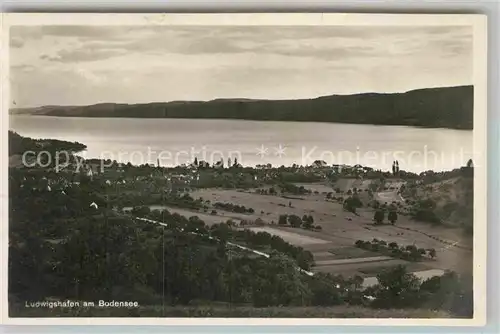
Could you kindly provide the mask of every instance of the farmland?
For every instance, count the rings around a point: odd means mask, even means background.
[[[333,183],[296,183],[311,191],[306,194],[293,196],[260,194],[253,189],[244,190],[213,188],[192,190],[189,194],[194,198],[199,198],[208,203],[229,203],[253,209],[253,213],[238,213],[221,210],[189,210],[172,207],[151,207],[151,209],[166,208],[170,211],[186,216],[197,216],[210,225],[231,220],[239,226],[242,221],[250,224],[239,228],[249,228],[256,232],[266,232],[280,237],[289,242],[312,252],[316,262],[314,271],[326,272],[345,275],[356,274],[365,277],[373,276],[384,269],[401,263],[414,271],[437,269],[446,270],[469,271],[472,261],[471,238],[464,235],[459,228],[432,225],[414,220],[400,213],[396,225],[386,224],[378,226],[373,223],[374,210],[366,203],[354,213],[345,210],[341,202],[324,199],[326,193],[340,190],[340,194],[345,196],[348,191],[356,188],[361,198],[368,198],[366,190],[373,181],[345,178]],[[432,260],[416,263],[411,263],[405,260],[382,257],[377,253],[358,249],[354,247],[355,240],[383,239],[388,243],[394,242],[403,245],[415,245],[420,248],[436,249],[436,257]],[[321,231],[278,225],[280,215],[313,216],[315,226],[320,226]],[[397,200],[404,203],[398,191],[405,182],[401,180],[388,180],[383,188],[373,194],[373,199]],[[251,225],[254,221],[259,221],[258,227]]]

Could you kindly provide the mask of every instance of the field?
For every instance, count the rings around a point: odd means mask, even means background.
[[[416,271],[431,269],[469,270],[470,263],[472,263],[472,251],[453,246],[471,247],[471,238],[465,238],[460,229],[456,229],[416,222],[400,214],[396,225],[373,226],[373,209],[365,207],[360,208],[357,215],[345,211],[341,204],[325,200],[323,193],[330,189],[326,184],[299,184],[314,192],[310,195],[304,195],[296,198],[257,194],[253,191],[242,191],[218,189],[209,189],[197,190],[192,193],[193,198],[201,197],[205,200],[243,205],[254,209],[254,214],[238,216],[249,220],[259,218],[273,227],[252,228],[278,235],[287,241],[311,251],[317,264],[314,270],[343,274],[352,273],[367,276],[368,269],[372,275],[387,267],[399,264],[404,264]],[[359,239],[368,241],[375,238],[389,242],[396,242],[400,245],[415,245],[420,248],[436,248],[437,256],[435,260],[422,263],[411,263],[399,259],[381,258],[376,261],[367,259],[380,256],[379,254],[358,249],[353,246],[354,242]],[[322,231],[313,231],[276,225],[281,214],[309,215],[313,216],[315,225],[321,226]],[[361,189],[369,186],[370,180],[342,179],[334,186],[346,191],[354,187]],[[393,187],[393,190],[385,190],[374,195],[390,200],[400,198],[396,191],[403,183],[396,181],[386,183],[386,187]],[[237,218],[237,214],[217,210],[217,216],[210,216],[207,221],[213,221],[231,216]],[[316,190],[320,194],[313,194]]]
[[[386,268],[401,264],[415,272],[435,269],[440,270],[470,271],[472,260],[472,239],[465,237],[460,229],[417,222],[406,216],[400,214],[395,225],[387,224],[377,226],[373,224],[373,209],[366,205],[368,194],[362,189],[367,189],[373,181],[350,178],[344,178],[331,185],[324,183],[296,183],[311,191],[311,194],[296,196],[265,195],[257,193],[252,189],[246,191],[230,189],[206,189],[194,190],[190,194],[194,199],[201,198],[212,205],[217,202],[228,203],[253,208],[253,213],[236,213],[217,208],[190,210],[168,206],[154,205],[151,209],[167,209],[171,212],[188,217],[197,216],[209,225],[225,222],[230,219],[238,225],[242,221],[252,222],[260,218],[262,226],[244,226],[255,231],[261,231],[276,235],[288,242],[312,252],[315,260],[313,271],[318,271],[346,275],[359,275],[363,277],[372,277]],[[370,241],[375,238],[389,242],[395,242],[402,246],[412,245],[425,249],[434,248],[438,256],[433,260],[428,259],[417,263],[389,257],[382,254],[361,249],[355,247],[354,242],[358,240]],[[355,188],[362,191],[360,198],[366,204],[357,210],[356,214],[345,211],[339,202],[325,200],[325,193],[334,191],[335,187],[344,193]],[[312,215],[315,225],[321,227],[321,231],[278,225],[279,215]],[[398,191],[403,184],[401,180],[389,180],[384,183],[384,188],[374,194],[375,199],[389,202],[403,200]]]

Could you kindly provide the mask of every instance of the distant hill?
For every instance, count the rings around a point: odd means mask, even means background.
[[[350,95],[333,95],[309,99],[287,100],[218,99],[207,101],[180,101],[139,104],[126,104],[104,103],[86,106],[47,106],[36,108],[10,109],[10,113],[15,114],[78,117],[115,117],[138,118],[185,118],[230,119],[283,121],[305,121],[389,125],[401,125],[437,128],[473,129],[473,86],[457,86],[414,90],[403,93],[366,93]]]

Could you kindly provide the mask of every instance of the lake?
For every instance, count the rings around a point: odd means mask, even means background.
[[[90,118],[35,116],[10,116],[9,127],[21,135],[36,138],[47,138],[81,142],[89,147],[81,155],[87,158],[102,158],[137,164],[160,162],[163,167],[192,162],[196,158],[213,163],[222,159],[226,165],[228,158],[247,166],[270,163],[274,166],[305,165],[317,160],[323,160],[329,164],[361,165],[390,171],[393,160],[399,160],[400,169],[415,172],[448,170],[462,166],[473,156],[472,151],[473,143],[472,130],[431,129],[402,126],[363,125],[332,123],[194,119]]]

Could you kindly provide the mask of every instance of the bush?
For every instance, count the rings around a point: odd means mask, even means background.
[[[418,209],[412,214],[412,218],[418,221],[427,222],[435,224],[439,224],[441,223],[441,219],[436,215],[436,213],[430,210],[424,209]]]
[[[279,217],[278,224],[281,225],[287,225],[288,216],[286,215],[280,215]]]
[[[384,211],[380,210],[377,210],[374,215],[374,219],[377,225],[378,224],[382,224],[383,220],[384,220],[384,215],[385,217]]]
[[[372,244],[368,241],[364,241],[363,245],[364,247],[362,248],[369,250],[373,249],[372,248]]]
[[[389,248],[393,249],[397,249],[399,248],[397,243],[396,242],[392,242],[388,244]]]
[[[417,250],[416,246],[412,245],[407,245],[405,248],[406,251],[412,252],[416,252],[418,249]]]

